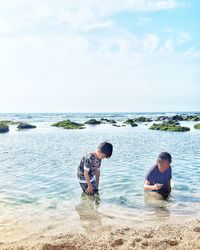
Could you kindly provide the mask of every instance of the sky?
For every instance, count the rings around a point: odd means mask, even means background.
[[[194,0],[5,0],[0,0],[0,112],[140,112],[173,111],[200,111],[200,0]]]

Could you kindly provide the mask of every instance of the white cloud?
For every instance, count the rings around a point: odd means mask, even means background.
[[[60,0],[56,1],[50,0],[20,0],[16,1],[10,0],[0,1],[0,34],[2,33],[14,31],[32,31],[39,27],[44,27],[45,25],[53,27],[60,24],[67,25],[74,29],[79,29],[92,24],[102,22],[106,23],[108,17],[120,12],[141,11],[156,11],[168,9],[172,9],[186,6],[182,2],[173,0],[125,0],[121,1],[111,0],[84,0],[86,1],[78,0]],[[100,25],[96,25],[98,29]]]

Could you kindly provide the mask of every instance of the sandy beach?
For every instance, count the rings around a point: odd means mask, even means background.
[[[105,223],[99,223],[98,218],[88,218],[84,225],[84,229],[76,232],[73,229],[71,234],[68,229],[71,225],[63,224],[61,228],[56,228],[49,226],[45,230],[32,233],[22,239],[13,241],[11,239],[7,242],[0,242],[0,249],[3,250],[7,249],[9,250],[13,249],[18,250],[26,249],[49,250],[60,250],[64,249],[68,250],[89,249],[165,249],[182,249],[186,250],[195,249],[200,249],[200,218],[189,216],[180,216],[158,222],[153,220],[146,223],[139,221],[132,225],[127,222],[127,227],[123,222],[121,227],[116,221],[113,221],[113,225]],[[116,220],[113,218],[108,218],[111,220]]]

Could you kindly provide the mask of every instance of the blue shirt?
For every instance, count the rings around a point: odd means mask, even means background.
[[[157,165],[153,165],[155,166],[151,167],[147,173],[146,178],[150,183],[150,185],[153,185],[157,183],[162,184],[164,185],[161,188],[161,189],[155,191],[162,194],[163,193],[169,193],[170,191],[169,189],[170,181],[172,177],[172,173],[171,166],[163,172],[160,172],[158,167]]]

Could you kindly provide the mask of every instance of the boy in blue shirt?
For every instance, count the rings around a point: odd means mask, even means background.
[[[93,194],[98,193],[99,181],[100,176],[100,172],[101,160],[106,158],[110,158],[112,154],[113,150],[113,145],[107,142],[102,142],[98,147],[96,151],[92,153],[90,153],[83,157],[78,167],[77,174],[77,178],[84,193]]]
[[[144,189],[147,190],[153,191],[161,195],[165,198],[168,197],[171,191],[171,182],[172,174],[171,165],[172,159],[171,155],[167,152],[163,152],[161,153],[160,153],[157,159],[157,164],[150,168],[146,176],[146,179],[144,185]]]

